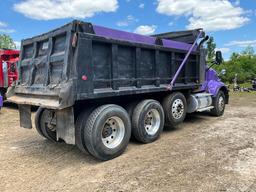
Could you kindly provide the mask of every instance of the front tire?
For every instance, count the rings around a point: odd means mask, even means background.
[[[97,108],[92,112],[88,118],[86,123],[84,126],[84,142],[90,154],[97,158],[101,160],[109,160],[114,158],[122,154],[125,150],[129,142],[131,134],[131,124],[129,116],[125,109],[117,105],[104,105]]]
[[[211,110],[211,114],[214,116],[218,117],[223,115],[225,110],[225,95],[223,91],[219,91],[217,95],[213,100],[213,107],[215,107]]]
[[[164,113],[163,109],[161,105],[158,101],[152,100],[145,100],[141,102],[135,107],[132,117],[132,133],[135,138],[140,142],[145,143],[150,143],[158,139],[163,130],[164,124]]]
[[[172,127],[172,128],[183,122],[186,116],[187,110],[187,104],[185,96],[181,93],[179,92],[175,92],[165,97],[162,104],[164,110],[165,116],[165,122],[166,126]]]

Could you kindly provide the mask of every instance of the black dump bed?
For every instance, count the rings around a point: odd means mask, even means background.
[[[124,32],[102,28],[91,24],[78,21],[74,21],[62,27],[42,35],[22,41],[21,49],[20,72],[19,80],[16,86],[9,90],[8,96],[10,101],[20,104],[25,104],[41,106],[56,109],[62,109],[73,105],[75,101],[118,96],[125,95],[139,94],[164,91],[168,91],[166,87],[171,81],[171,80],[188,51],[176,48],[168,48],[163,45],[148,43],[153,37],[140,36]],[[174,89],[196,89],[200,84],[201,78],[200,70],[204,64],[198,47],[192,54],[177,80]],[[120,33],[123,38],[114,38],[110,35]],[[134,38],[134,41],[126,40],[123,34],[130,38]],[[108,32],[110,36],[103,36],[101,31]],[[141,39],[147,43],[136,41],[136,38]],[[173,42],[165,42],[172,45]]]

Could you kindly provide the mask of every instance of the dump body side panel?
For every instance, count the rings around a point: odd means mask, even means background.
[[[167,91],[167,85],[171,82],[172,78],[186,54],[186,51],[182,50],[166,48],[159,46],[154,46],[143,44],[110,39],[104,38],[99,36],[82,33],[80,33],[78,37],[76,65],[78,77],[77,82],[77,99],[106,97],[129,94],[136,94],[161,91]],[[199,52],[194,51],[188,61],[181,73],[175,86],[174,89],[193,89],[198,85],[199,79],[199,71],[200,59]]]

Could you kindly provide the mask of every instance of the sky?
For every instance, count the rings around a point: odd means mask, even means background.
[[[240,52],[248,46],[256,47],[256,0],[151,0],[56,0],[0,0],[0,34],[4,33],[10,35],[18,46],[21,40],[35,36],[53,29],[65,24],[75,19],[81,20],[95,24],[116,29],[147,35],[166,32],[192,29],[199,28],[204,28],[207,34],[214,37],[218,50],[222,51],[225,59],[228,59],[233,52]]]

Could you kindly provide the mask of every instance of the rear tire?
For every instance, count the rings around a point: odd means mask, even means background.
[[[138,101],[132,101],[134,102],[130,102],[124,106],[124,107],[129,115],[131,119],[134,111],[134,110],[138,103]]]
[[[81,112],[77,118],[76,120],[75,129],[75,139],[76,145],[80,151],[85,152],[83,153],[88,153],[88,151],[87,149],[83,137],[84,139],[84,126],[86,123],[89,116],[93,110],[95,108],[91,108]]]
[[[183,122],[186,116],[187,110],[187,104],[185,96],[181,93],[179,92],[175,92],[165,97],[162,104],[164,110],[165,116],[165,125],[173,128],[177,126],[179,124]]]
[[[49,140],[54,142],[58,142],[57,140],[56,131],[55,129],[56,127],[57,126],[49,122],[50,120],[55,118],[56,120],[56,117],[54,117],[54,112],[50,111],[51,110],[45,109],[40,107],[36,113],[35,120],[35,126],[38,133],[45,138]]]
[[[218,117],[223,115],[225,110],[225,95],[223,91],[219,91],[217,95],[213,100],[213,104],[214,108],[211,110],[211,114],[214,116]]]
[[[164,124],[164,113],[163,109],[161,105],[158,101],[152,100],[145,100],[141,102],[135,107],[132,117],[132,133],[135,138],[140,142],[145,143],[149,143],[153,142],[158,139],[163,130]]]
[[[103,105],[103,106],[96,108],[90,115],[87,120],[86,124],[83,123],[84,131],[84,142],[90,154],[97,158],[101,160],[109,160],[114,158],[122,154],[125,150],[129,142],[131,134],[131,124],[129,116],[125,109],[117,105]]]

